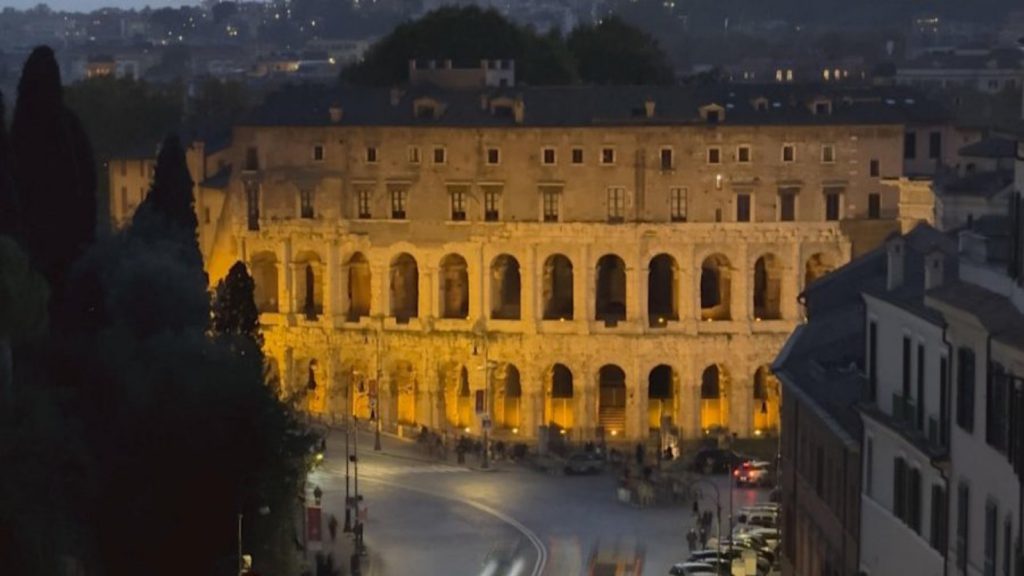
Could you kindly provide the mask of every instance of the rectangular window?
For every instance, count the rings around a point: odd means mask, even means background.
[[[929,159],[938,159],[941,157],[942,149],[942,134],[938,131],[932,131],[929,135]]]
[[[371,210],[371,190],[367,188],[361,188],[357,190],[357,214],[359,219],[369,219],[372,217]]]
[[[608,222],[623,222],[625,214],[625,189],[621,187],[610,187],[608,190]]]
[[[897,457],[894,461],[893,494],[893,514],[902,520],[907,519],[907,469],[906,462],[902,457]]]
[[[908,474],[908,479],[907,496],[908,500],[907,509],[907,523],[916,533],[921,534],[921,471],[917,468],[910,468]]]
[[[246,196],[247,218],[248,230],[255,231],[259,230],[260,211],[259,208],[259,187],[258,183],[253,182],[249,182],[244,185]]]
[[[438,165],[445,164],[447,160],[446,155],[446,148],[439,146],[433,149],[433,163]]]
[[[984,536],[984,562],[983,569],[984,576],[996,576],[996,564],[998,531],[997,518],[998,516],[996,504],[990,501],[986,502],[985,513]]]
[[[904,336],[902,340],[901,373],[901,391],[904,411],[901,413],[893,415],[902,420],[909,420],[911,416],[907,412],[906,408],[910,405],[911,400],[912,358],[912,348],[910,336]]]
[[[367,146],[365,153],[365,159],[367,164],[373,164],[377,163],[378,159],[378,149],[374,146]]]
[[[500,152],[498,148],[488,148],[486,152],[487,164],[490,165],[496,165],[500,164]]]
[[[1013,546],[1012,543],[1012,522],[1010,517],[1007,517],[1004,522],[1003,555],[1002,572],[1003,576],[1011,576],[1011,562]]]
[[[737,163],[751,163],[751,150],[750,146],[742,145],[737,148]]]
[[[411,164],[419,164],[421,160],[420,159],[420,148],[416,146],[410,146],[408,149],[408,162]]]
[[[878,159],[870,159],[870,177],[879,177],[880,173],[880,164]]]
[[[542,163],[545,165],[552,165],[556,164],[556,150],[553,148],[543,148],[542,151]]]
[[[869,193],[868,198],[868,219],[879,219],[881,210],[881,198],[879,193]]]
[[[707,150],[707,164],[720,164],[721,156],[721,152],[720,148],[716,147],[709,147]]]
[[[686,188],[675,187],[670,189],[670,218],[672,222],[685,222],[687,219],[687,192]]]
[[[582,148],[576,147],[571,150],[571,160],[572,164],[578,165],[583,164],[584,160],[584,153]]]
[[[915,399],[916,413],[916,424],[918,429],[926,433],[926,426],[924,414],[925,412],[925,349],[923,345],[919,343],[917,350],[916,366],[917,370],[916,378],[917,388]]]
[[[312,156],[314,161],[319,162],[324,160],[324,147],[321,145],[314,145],[313,152]]]
[[[300,197],[300,218],[305,219],[310,219],[314,218],[313,190],[309,188],[302,188],[299,193]]]
[[[957,361],[957,377],[956,418],[958,426],[968,432],[973,432],[974,416],[975,376],[975,359],[973,349],[962,347],[958,350]]]
[[[966,574],[968,562],[969,526],[969,488],[966,483],[961,482],[958,487],[957,510],[956,556],[956,564],[960,574]]]
[[[835,148],[833,144],[823,144],[821,150],[821,163],[835,163]]]
[[[825,221],[838,221],[840,218],[840,205],[841,193],[837,191],[827,191],[825,194]]]
[[[948,521],[946,507],[947,505],[945,491],[941,485],[936,484],[932,486],[931,495],[930,516],[931,520],[929,541],[934,549],[940,552],[945,552],[947,544]]]
[[[797,194],[792,190],[784,190],[779,192],[779,220],[783,222],[791,222],[795,221],[796,201]]]
[[[872,496],[873,486],[873,439],[869,437],[866,439],[865,454],[865,468],[864,491],[867,496]]]
[[[601,163],[604,165],[611,165],[615,164],[616,156],[614,148],[606,147],[602,148],[601,155]]]
[[[203,209],[204,219],[204,223],[206,224],[210,224],[211,220],[211,212],[209,207],[204,207]]]
[[[559,217],[560,189],[550,188],[546,188],[542,190],[543,218],[543,222],[559,222]]]
[[[878,366],[878,351],[877,328],[877,321],[870,320],[868,330],[868,359],[868,372],[869,400],[873,402],[877,402]]]
[[[990,362],[987,371],[988,375],[986,383],[985,405],[986,409],[986,442],[1000,452],[1005,453],[1007,446],[1007,415],[1011,397],[1010,390],[1012,385],[1002,365]]]
[[[259,170],[259,164],[258,147],[247,147],[246,154],[245,169],[250,171]]]
[[[782,161],[785,163],[790,163],[795,162],[795,145],[791,144],[784,144],[782,147]]]
[[[500,206],[502,186],[483,186],[484,204],[484,208],[485,212],[484,217],[485,221],[492,222],[500,221]]]
[[[466,221],[466,190],[464,186],[454,186],[449,188],[451,208],[451,221]]]
[[[751,210],[751,197],[749,193],[741,193],[736,195],[736,222],[750,222],[752,217]]]
[[[946,356],[940,357],[940,386],[939,390],[940,394],[939,435],[940,442],[943,447],[949,447],[949,441],[950,425],[948,416],[949,388],[949,362]]]
[[[662,148],[660,151],[660,164],[661,170],[671,170],[674,168],[673,155],[673,150],[670,148]]]
[[[916,159],[916,133],[911,131],[906,131],[904,137],[904,159],[909,160]]]
[[[391,187],[390,193],[391,207],[391,218],[397,220],[403,220],[407,218],[406,208],[408,192],[407,188],[403,186]]]
[[[128,187],[123,185],[121,188],[121,212],[122,216],[126,216],[129,210]]]

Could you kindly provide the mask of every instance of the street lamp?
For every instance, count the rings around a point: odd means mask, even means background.
[[[382,371],[382,339],[384,328],[384,316],[380,314],[377,318],[380,323],[379,329],[376,335],[376,390],[372,390],[372,407],[375,423],[374,451],[381,451],[381,428],[382,424],[380,398]]]
[[[489,359],[489,341],[488,334],[485,327],[478,325],[475,330],[475,340],[478,339],[482,340],[484,361],[482,366],[485,373],[485,382],[483,398],[482,433],[483,450],[481,464],[481,468],[485,469],[489,469],[489,430],[491,422],[490,406],[491,370],[491,365]],[[477,344],[474,340],[473,354],[477,355]]]

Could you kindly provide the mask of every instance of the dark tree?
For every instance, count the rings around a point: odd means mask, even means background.
[[[164,141],[158,154],[152,186],[138,210],[159,215],[168,223],[176,228],[195,236],[198,226],[194,205],[193,182],[189,172],[184,149],[178,135],[170,135]]]
[[[254,298],[255,284],[244,263],[239,261],[231,267],[226,277],[219,282],[216,288],[213,303],[213,328],[216,333],[224,335],[232,335],[246,337],[257,343],[262,343],[259,322],[259,313]]]
[[[12,236],[16,234],[16,228],[18,220],[18,213],[16,199],[14,195],[10,161],[9,143],[6,131],[4,101],[2,92],[0,92],[0,235],[7,235]]]
[[[76,115],[64,105],[58,65],[50,47],[37,47],[25,63],[18,87],[18,97],[11,129],[12,165],[20,215],[22,238],[35,264],[49,281],[56,299],[63,297],[65,277],[71,264],[94,239],[96,226],[96,177],[91,145]]]
[[[585,83],[602,84],[672,84],[675,78],[669,60],[655,39],[645,32],[628,24],[619,17],[609,17],[596,26],[577,27],[569,36],[567,42],[570,51],[576,60],[580,77]]]

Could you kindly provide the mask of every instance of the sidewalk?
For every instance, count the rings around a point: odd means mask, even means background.
[[[382,450],[373,454],[387,457],[403,459],[429,464],[437,464],[463,468],[481,472],[492,472],[517,464],[509,459],[497,460],[491,459],[489,468],[483,468],[480,455],[472,453],[466,453],[464,463],[459,463],[455,452],[451,447],[446,452],[446,458],[431,455],[424,446],[418,443],[415,439],[402,437],[383,431],[381,435]],[[359,427],[359,450],[360,454],[372,451],[374,431]],[[335,450],[339,442],[344,443],[344,426],[334,426],[329,428],[331,435],[328,440],[331,445]]]

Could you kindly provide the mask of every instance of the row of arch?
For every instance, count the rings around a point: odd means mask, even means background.
[[[488,410],[497,429],[517,430],[526,424],[521,372],[514,363],[497,362],[492,367]],[[555,363],[544,372],[542,423],[560,429],[572,429],[577,426],[576,404],[579,400],[574,374],[565,364]],[[699,388],[700,428],[707,433],[730,428],[730,405],[734,391],[731,375],[723,364],[710,364],[702,370]],[[461,362],[446,362],[439,368],[437,387],[442,399],[444,422],[451,427],[460,429],[474,424],[475,399],[470,384],[469,368]],[[597,372],[597,404],[596,425],[614,436],[626,430],[628,390],[626,372],[616,364],[605,364]],[[651,369],[647,376],[647,428],[653,430],[676,425],[682,394],[678,372],[669,364],[660,364]],[[405,360],[393,363],[386,383],[390,408],[387,413],[394,423],[409,425],[422,424],[417,417],[416,398],[422,392],[413,365]],[[755,372],[751,391],[753,411],[753,429],[765,432],[777,430],[779,418],[780,385],[767,366],[761,366]],[[366,375],[353,371],[354,379],[349,400],[353,415],[369,419],[371,410]],[[313,379],[317,360],[303,361],[309,379]]]
[[[652,326],[663,326],[668,320],[679,320],[679,266],[673,256],[663,253],[653,257],[648,264],[648,315]],[[610,325],[627,318],[627,274],[625,262],[616,254],[606,254],[597,261],[595,319]],[[728,258],[719,252],[705,258],[701,264],[699,296],[702,320],[732,320],[731,300],[733,268]],[[544,261],[542,284],[542,318],[546,320],[572,320],[576,312],[574,298],[574,269],[571,260],[562,254],[553,254]],[[492,261],[489,271],[491,303],[489,317],[493,319],[518,320],[522,312],[522,284],[520,264],[514,256],[502,253]],[[402,322],[419,316],[419,265],[413,256],[403,252],[393,258],[389,266],[389,315]],[[756,260],[753,267],[752,307],[755,318],[769,320],[782,318],[781,286],[784,268],[778,256],[767,252]],[[459,254],[451,253],[442,258],[439,265],[440,317],[445,318],[467,318],[469,311],[470,286],[467,260]],[[295,258],[297,310],[313,318],[323,311],[323,265],[316,253],[304,252]],[[348,259],[345,283],[348,299],[347,317],[352,320],[369,315],[372,296],[370,263],[364,254],[357,252]],[[278,312],[278,264],[273,252],[260,252],[251,259],[251,266],[256,285],[256,305],[264,312]],[[809,284],[834,268],[834,263],[823,253],[815,253],[804,265],[804,283]]]

